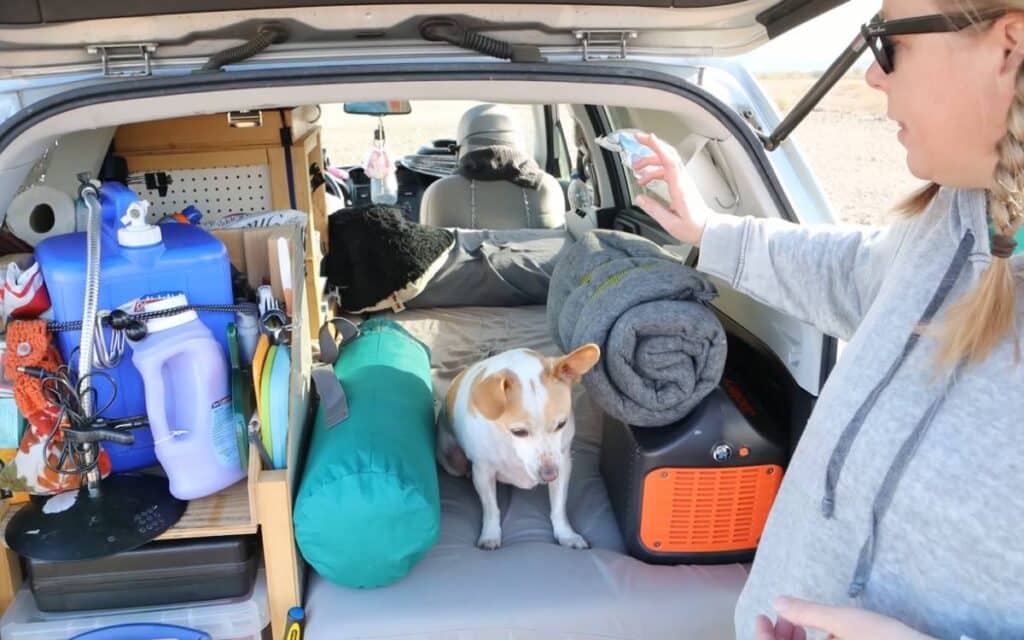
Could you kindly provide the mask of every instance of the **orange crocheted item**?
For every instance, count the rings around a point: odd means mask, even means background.
[[[7,346],[5,361],[5,378],[14,381],[15,400],[19,410],[29,422],[45,429],[49,434],[60,409],[45,400],[42,391],[42,381],[36,377],[18,373],[17,366],[29,366],[39,368],[51,373],[55,372],[60,365],[60,354],[52,344],[46,321],[42,320],[12,321],[8,326],[6,338]]]
[[[57,466],[63,443],[63,433],[57,433],[53,438],[48,449],[42,450],[49,436],[56,427],[61,409],[47,400],[42,391],[42,381],[38,377],[18,372],[17,366],[31,366],[54,374],[61,365],[60,354],[53,344],[45,320],[19,320],[8,323],[6,337],[7,344],[4,369],[5,376],[14,382],[15,400],[19,410],[29,423],[19,443],[19,454],[0,473],[0,484],[11,490],[40,494],[57,493],[78,488],[81,480],[79,475],[57,473],[41,462],[44,458],[52,466]],[[101,450],[97,464],[102,477],[107,476],[111,470],[109,455]],[[34,477],[26,475],[35,469]]]

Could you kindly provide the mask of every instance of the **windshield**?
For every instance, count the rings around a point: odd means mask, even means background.
[[[383,118],[387,147],[392,156],[396,158],[415,153],[422,147],[436,140],[455,140],[459,120],[467,110],[481,103],[476,101],[421,101],[411,101],[411,113],[403,115],[391,115]],[[373,143],[373,134],[378,122],[378,117],[345,113],[342,104],[323,104],[321,120],[323,145],[333,166],[360,165]],[[532,105],[506,105],[518,117],[528,153],[536,157],[537,143],[536,107]]]

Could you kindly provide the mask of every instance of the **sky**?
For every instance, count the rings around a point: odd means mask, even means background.
[[[759,48],[740,57],[747,67],[755,73],[792,71],[823,71],[853,39],[860,25],[868,20],[881,7],[881,0],[850,0],[843,5],[782,35]],[[863,55],[854,69],[865,69],[870,62],[870,55]]]

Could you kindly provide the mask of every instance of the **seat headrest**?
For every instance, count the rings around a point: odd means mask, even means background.
[[[510,146],[520,151],[524,148],[524,139],[516,117],[510,110],[502,106],[491,104],[480,104],[466,111],[460,120],[457,131],[460,156],[472,151],[489,146],[499,145]]]

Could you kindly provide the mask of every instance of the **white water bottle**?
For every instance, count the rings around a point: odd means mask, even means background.
[[[259,336],[259,319],[257,314],[246,311],[235,312],[237,334],[239,345],[239,353],[242,364],[247,366],[252,364]]]
[[[567,198],[570,206],[570,210],[577,213],[581,216],[585,216],[594,205],[594,197],[591,187],[585,182],[577,171],[572,171],[571,178],[567,190]]]

